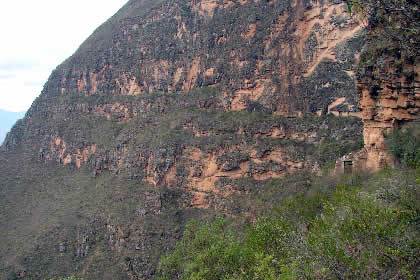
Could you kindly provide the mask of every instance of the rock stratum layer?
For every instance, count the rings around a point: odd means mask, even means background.
[[[162,1],[132,0],[102,26],[68,59],[54,70],[40,95],[22,120],[16,124],[1,147],[1,218],[0,273],[4,280],[21,273],[30,280],[72,274],[91,279],[149,279],[154,278],[158,257],[169,250],[179,237],[187,220],[217,214],[254,218],[260,206],[252,200],[269,181],[303,169],[316,171],[338,157],[361,148],[363,141],[354,66],[366,36],[358,20],[348,16],[345,4],[332,1],[282,1],[176,0]],[[362,93],[363,119],[368,115],[366,96]]]
[[[364,125],[363,131],[365,147],[365,166],[369,168],[377,170],[389,166],[394,166],[395,162],[385,145],[385,135],[390,133],[394,130],[408,123],[417,122],[420,120],[420,82],[418,77],[420,76],[420,68],[417,63],[406,65],[400,68],[404,71],[396,71],[395,67],[389,67],[389,63],[385,69],[366,69],[358,83],[358,87],[360,94],[360,108],[362,112],[362,118]]]

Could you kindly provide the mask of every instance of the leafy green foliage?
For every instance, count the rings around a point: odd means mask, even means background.
[[[242,246],[241,243],[235,240],[233,232],[228,228],[228,224],[225,219],[218,217],[212,222],[203,223],[191,222],[187,225],[182,241],[176,247],[174,253],[162,259],[159,266],[162,272],[160,279],[244,279],[252,275],[252,279],[275,279],[275,272],[271,264],[273,260],[271,256],[253,252],[251,247]]]
[[[398,129],[393,133],[387,136],[386,143],[390,151],[399,164],[405,167],[411,167],[413,168],[420,167],[420,134],[419,125],[402,129]]]
[[[357,13],[362,14],[363,12],[363,2],[362,5],[359,1],[355,0],[346,0],[347,7],[350,15],[354,14],[353,13],[353,11]]]
[[[230,274],[229,270],[238,265],[239,259],[234,257],[240,255],[236,251],[240,248],[237,243],[233,240],[233,236],[231,232],[226,230],[226,223],[223,219],[219,218],[213,222],[200,225],[195,222],[191,222],[187,225],[183,239],[176,248],[173,254],[162,261],[161,265],[168,268],[166,272],[162,275],[162,279],[171,279],[172,275],[177,275],[180,267],[184,265],[181,261],[183,256],[193,252],[195,253],[190,257],[190,263],[185,266],[185,273],[188,279],[221,279],[220,277],[227,273]]]
[[[331,189],[325,190],[319,189],[309,195],[299,195],[264,217],[260,218],[244,232],[235,230],[232,222],[219,217],[213,221],[204,223],[190,222],[185,231],[183,239],[178,243],[172,253],[161,259],[159,267],[160,279],[392,279],[416,279],[420,248],[419,230],[415,223],[419,218],[419,185],[414,182],[416,176],[414,171],[395,171],[391,170],[370,176],[362,186],[355,175],[345,183],[335,184]],[[395,182],[401,176],[408,176],[409,182],[395,186]]]

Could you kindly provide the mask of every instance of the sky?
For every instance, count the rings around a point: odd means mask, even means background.
[[[81,44],[96,28],[119,10],[128,0],[74,0],[70,1],[58,0],[22,0],[18,1],[10,0],[0,0],[0,34],[1,38],[0,49],[0,109],[15,112],[26,111],[30,106],[35,98],[40,94],[44,84],[53,70],[67,58],[73,54]]]

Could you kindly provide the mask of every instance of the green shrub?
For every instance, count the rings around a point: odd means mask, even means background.
[[[318,190],[309,195],[299,195],[264,217],[260,218],[244,232],[233,231],[227,219],[217,218],[212,222],[199,223],[190,221],[181,241],[177,244],[173,253],[161,259],[159,266],[160,279],[416,279],[418,275],[417,267],[420,256],[420,237],[417,225],[419,217],[419,185],[413,185],[412,181],[395,186],[401,173],[391,171],[391,174],[381,173],[364,179],[368,187],[362,188],[358,179],[350,178],[347,184],[340,183],[333,186],[331,190],[324,191]],[[379,189],[373,190],[372,186],[380,185]],[[406,176],[413,180],[411,175],[405,172]],[[392,196],[383,194],[392,192]]]
[[[182,240],[178,244],[173,253],[162,259],[159,265],[162,274],[160,279],[222,279],[223,275],[230,274],[234,268],[238,266],[240,254],[236,250],[240,250],[240,246],[234,241],[232,233],[226,229],[226,221],[221,218],[216,218],[216,220],[210,223],[199,224],[195,222],[190,222],[187,226]]]
[[[409,167],[413,168],[420,167],[420,125],[410,127],[403,129],[399,129],[395,131],[391,134],[386,137],[386,143],[389,150],[399,164],[403,167]]]

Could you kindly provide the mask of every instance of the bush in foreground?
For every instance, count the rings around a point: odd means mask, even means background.
[[[185,231],[183,239],[178,243],[172,253],[162,258],[159,265],[160,279],[393,279],[419,279],[420,240],[418,226],[420,206],[420,189],[414,178],[416,171],[405,171],[404,175],[413,178],[404,185],[395,185],[396,180],[402,173],[390,170],[372,176],[365,185],[337,184],[331,192],[312,192],[311,196],[299,195],[266,217],[262,217],[244,233],[233,230],[228,220],[220,217],[208,222],[190,222]]]

